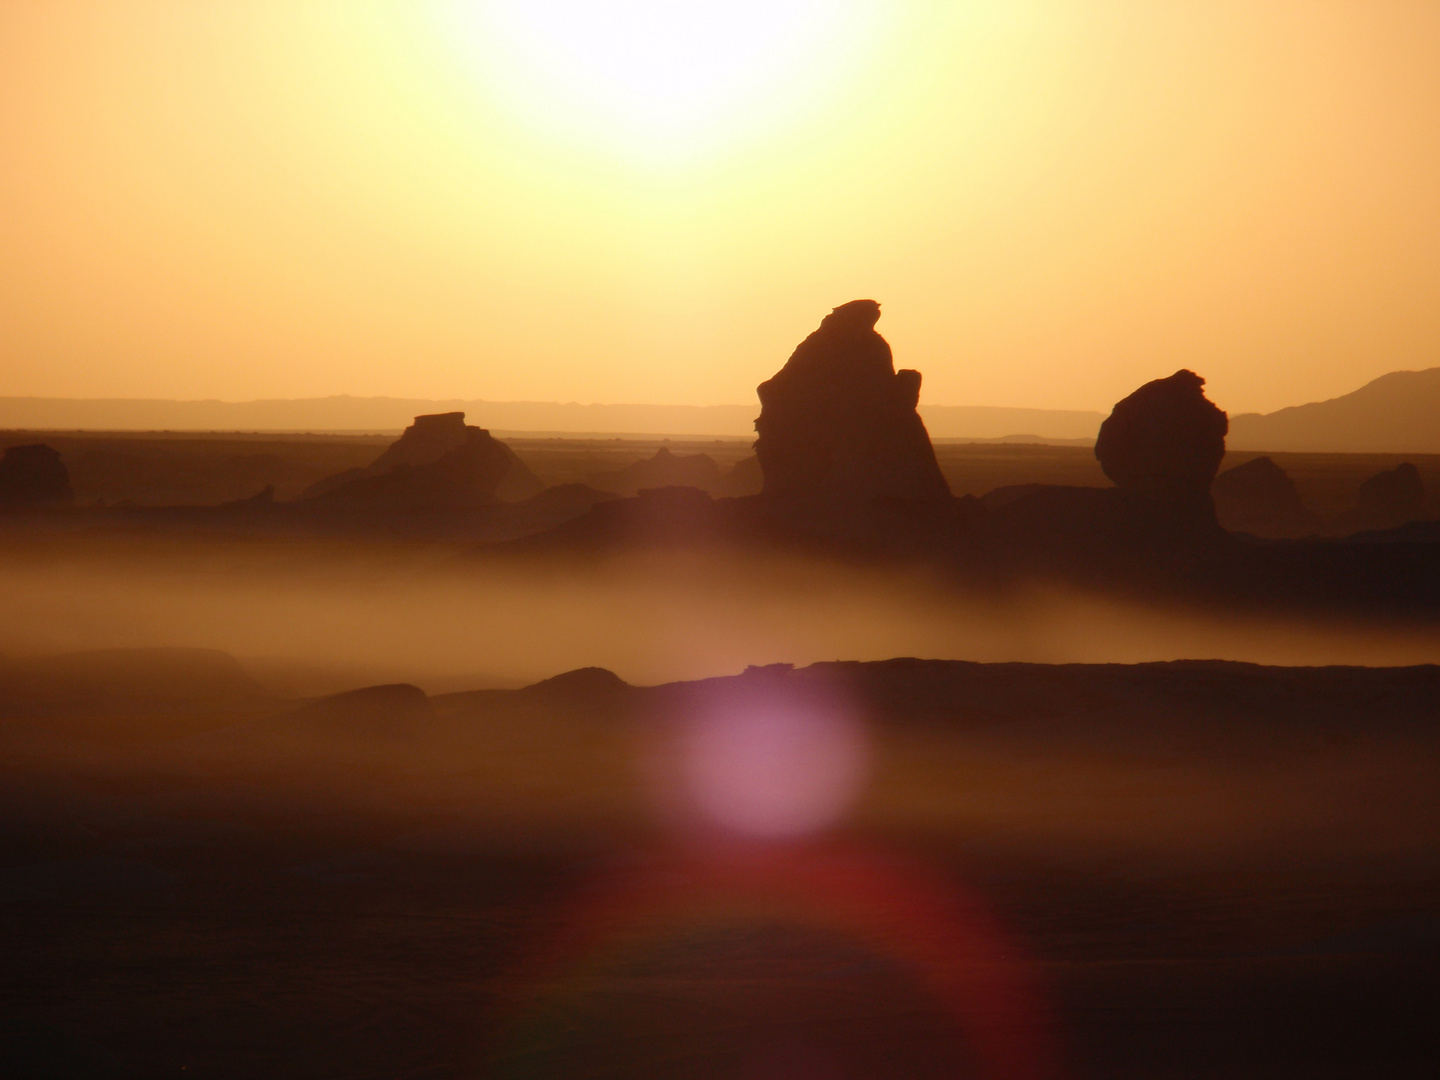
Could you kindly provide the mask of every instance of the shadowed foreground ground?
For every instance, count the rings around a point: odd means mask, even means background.
[[[1051,1033],[1065,1075],[1085,1077],[1426,1077],[1440,1061],[1431,1004],[1440,990],[1440,807],[1434,787],[1440,670],[1278,669],[1229,664],[1054,667],[905,662],[753,670],[743,677],[639,690],[592,670],[526,689],[426,696],[404,687],[306,704],[274,698],[220,653],[103,654],[5,667],[0,802],[0,1074],[7,1076],[421,1077],[508,1076],[973,1076],[977,1018],[1019,985],[1034,1008],[1024,1038]],[[847,826],[795,847],[713,848],[686,831],[660,780],[676,720],[718,702],[800,701],[820,691],[849,701],[869,730],[871,780]],[[967,1003],[957,1011],[935,988],[948,986]]]

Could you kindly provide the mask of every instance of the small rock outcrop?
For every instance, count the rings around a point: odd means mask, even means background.
[[[74,500],[68,471],[57,451],[45,444],[9,446],[0,460],[0,505],[27,506],[66,505]]]
[[[866,502],[881,498],[944,500],[951,498],[923,423],[916,410],[921,382],[919,371],[894,369],[890,346],[874,328],[881,312],[878,302],[858,299],[834,309],[796,349],[780,372],[757,388],[762,410],[756,422],[756,451],[764,477],[763,492],[769,496],[833,503]]]
[[[464,412],[417,416],[414,423],[368,467],[339,474],[313,486],[305,493],[306,500],[330,506],[380,511],[453,510],[471,509],[498,501],[519,501],[539,493],[545,486],[505,444],[491,437],[488,431],[464,423]]]
[[[1170,377],[1149,382],[1115,405],[1113,411],[1101,427],[1094,450],[1106,475],[1123,491],[1151,499],[1183,503],[1204,500],[1225,453],[1225,438],[1228,428],[1227,415],[1204,396],[1204,378],[1183,368]]]
[[[729,497],[742,497],[760,494],[763,490],[764,478],[757,456],[751,455],[735,463],[722,477],[720,485],[720,494]]]
[[[1262,456],[1220,473],[1210,487],[1221,526],[1230,531],[1270,538],[1293,538],[1316,534],[1321,526],[1318,518],[1303,502],[1293,480],[1269,456]]]
[[[1390,470],[1380,472],[1363,482],[1359,490],[1356,511],[1357,524],[1370,529],[1392,528],[1426,516],[1426,492],[1418,470],[1415,465],[1405,462]]]
[[[636,496],[641,490],[677,486],[698,488],[712,494],[718,493],[722,478],[720,467],[712,458],[703,453],[690,455],[676,454],[663,445],[652,457],[639,461],[620,469],[592,474],[589,479],[590,485],[600,490],[626,496]]]

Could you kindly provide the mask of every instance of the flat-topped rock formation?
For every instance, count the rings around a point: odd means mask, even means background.
[[[939,468],[925,427],[916,410],[922,377],[916,370],[895,371],[890,346],[874,328],[881,312],[878,302],[858,299],[834,309],[796,349],[779,373],[757,387],[762,409],[756,424],[756,450],[767,496],[825,502],[865,502],[877,499],[944,500],[951,495]]]
[[[400,512],[473,509],[500,501],[517,501],[537,495],[545,486],[505,444],[491,437],[488,431],[464,423],[464,412],[415,417],[415,422],[368,467],[331,476],[306,491],[305,499],[325,508]]]

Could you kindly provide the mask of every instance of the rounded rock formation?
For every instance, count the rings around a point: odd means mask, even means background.
[[[1149,382],[1115,405],[1110,417],[1101,425],[1094,452],[1107,476],[1123,491],[1165,501],[1187,501],[1204,499],[1224,457],[1228,420],[1226,413],[1204,397],[1204,378],[1183,368],[1170,377]]]
[[[1357,515],[1367,528],[1391,528],[1425,516],[1426,491],[1417,467],[1407,461],[1391,469],[1375,474],[1363,482],[1358,492]]]
[[[1274,538],[1288,538],[1312,535],[1318,531],[1319,521],[1303,502],[1294,481],[1269,456],[1262,456],[1219,474],[1210,488],[1220,522],[1227,530]]]
[[[0,460],[0,504],[18,506],[65,505],[74,500],[68,471],[57,451],[45,444],[9,446]]]

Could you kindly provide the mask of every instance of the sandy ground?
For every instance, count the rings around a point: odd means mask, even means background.
[[[981,1075],[1107,1077],[1430,1077],[1440,1062],[1432,1005],[1440,988],[1440,845],[1434,669],[1354,674],[1235,667],[875,669],[884,677],[860,695],[871,759],[859,800],[828,831],[761,844],[715,840],[688,827],[653,780],[686,695],[803,678],[781,670],[690,688],[635,692],[592,675],[546,688],[310,706],[283,699],[212,657],[184,679],[170,656],[169,698],[136,675],[87,701],[55,704],[11,667],[0,744],[0,1071],[8,1076],[387,1077],[912,1077]],[[983,1072],[999,1055],[1011,1071]]]

